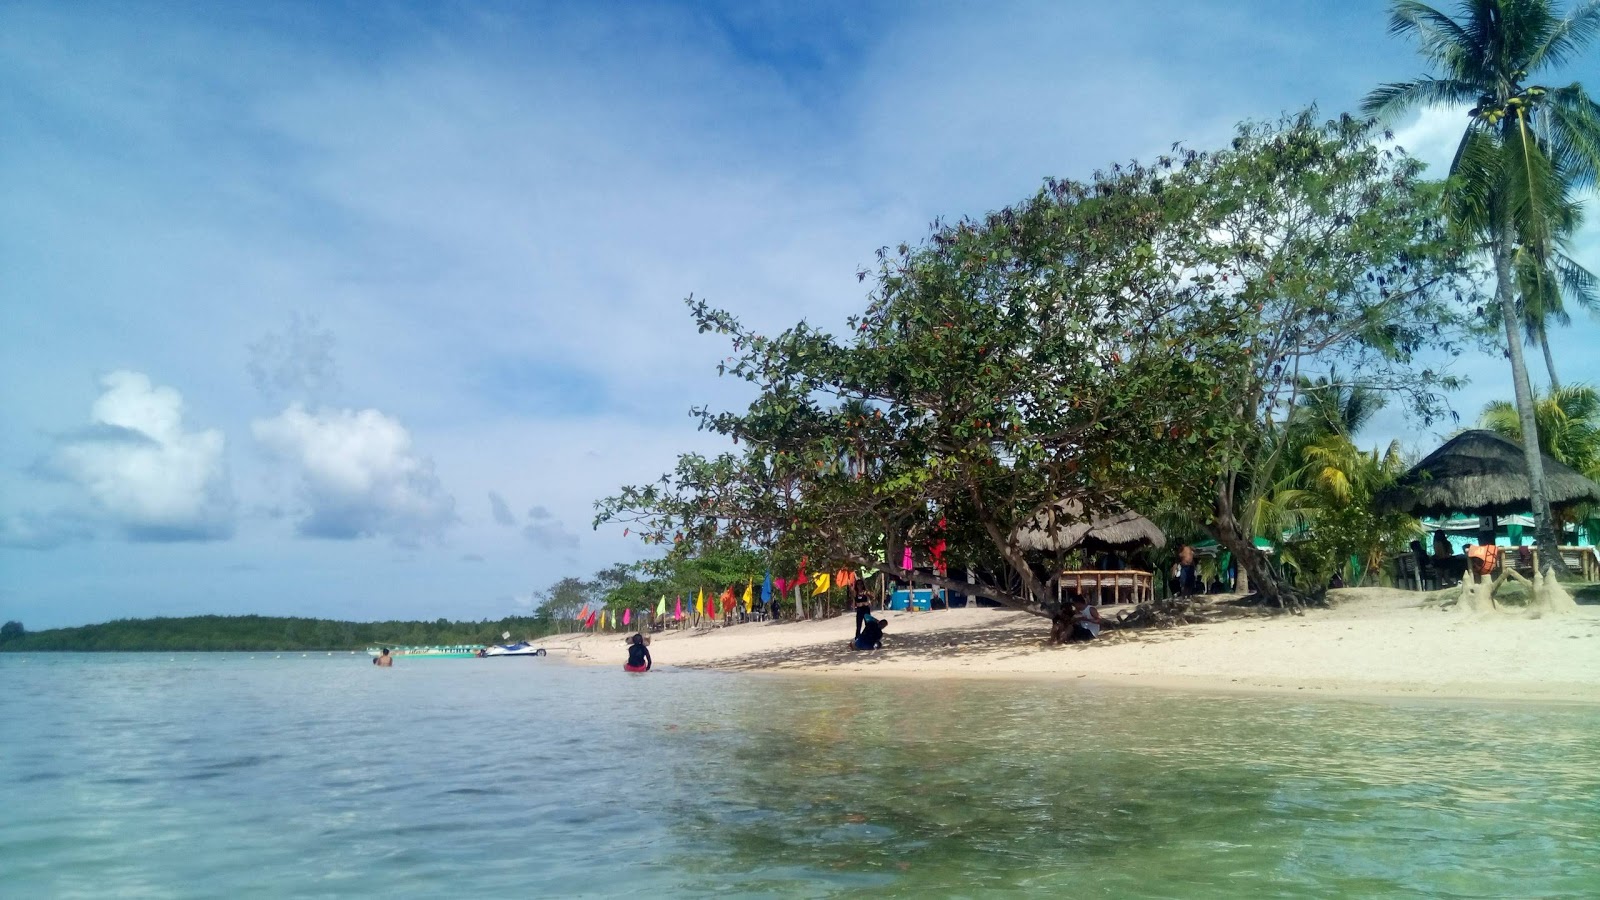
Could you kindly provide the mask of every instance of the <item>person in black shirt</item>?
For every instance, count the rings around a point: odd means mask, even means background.
[[[625,671],[639,673],[651,671],[652,659],[642,634],[636,634],[632,636],[628,649],[629,653],[628,662],[624,665]]]
[[[855,600],[855,638],[859,638],[862,634],[864,623],[871,618],[870,597],[865,591],[857,593]]]
[[[861,650],[872,650],[881,649],[884,630],[887,626],[887,621],[874,618],[869,615],[862,629],[861,633],[853,642],[854,649]]]

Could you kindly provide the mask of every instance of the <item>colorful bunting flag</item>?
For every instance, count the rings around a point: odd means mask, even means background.
[[[819,573],[814,578],[814,583],[815,587],[813,593],[814,596],[823,594],[830,589],[831,581],[831,576],[827,573]]]

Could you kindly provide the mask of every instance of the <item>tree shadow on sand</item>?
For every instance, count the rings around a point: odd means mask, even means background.
[[[688,664],[685,668],[712,668],[722,670],[754,670],[797,669],[851,665],[871,666],[897,660],[956,660],[980,658],[1002,659],[1044,652],[1071,652],[1092,651],[1094,647],[1134,640],[1164,640],[1177,636],[1158,632],[1107,630],[1098,641],[1090,643],[1060,645],[1049,643],[1047,622],[1041,620],[1019,624],[894,634],[892,627],[884,636],[884,650],[854,651],[848,638],[813,645],[769,650],[697,664]]]

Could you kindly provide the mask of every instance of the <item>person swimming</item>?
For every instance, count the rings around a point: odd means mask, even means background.
[[[382,667],[393,667],[393,658],[390,653],[390,649],[385,647],[381,649],[381,655],[373,659],[373,664]]]
[[[624,667],[625,671],[638,673],[649,672],[652,666],[652,659],[642,634],[634,634],[630,640],[628,651],[629,655],[628,660]]]

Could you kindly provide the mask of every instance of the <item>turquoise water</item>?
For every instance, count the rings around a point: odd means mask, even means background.
[[[405,661],[381,671],[361,656],[0,655],[0,892],[9,897],[136,896],[583,895],[1233,897],[1600,897],[1600,709],[1316,701],[1280,696],[1195,696],[1065,685],[784,679],[667,670],[640,677],[534,659]]]

